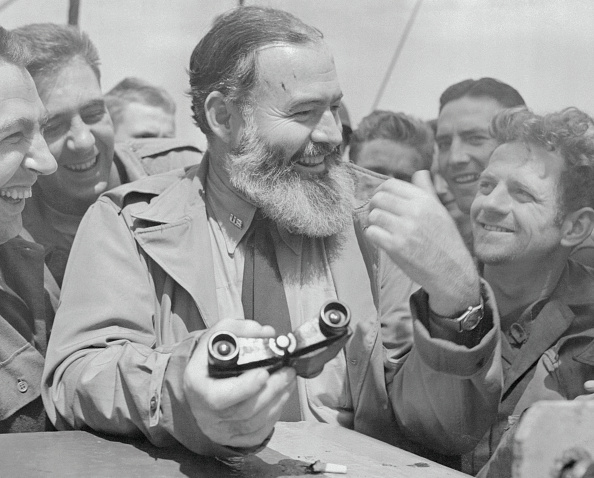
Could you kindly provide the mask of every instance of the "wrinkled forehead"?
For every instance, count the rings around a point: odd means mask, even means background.
[[[547,178],[552,178],[556,181],[560,176],[561,172],[566,169],[565,160],[559,152],[555,151],[550,151],[541,145],[535,143],[520,141],[514,141],[507,143],[503,143],[496,148],[490,157],[488,165],[483,174],[498,174],[505,173],[511,177],[521,175],[529,176],[543,180]]]
[[[14,100],[25,101],[28,105],[30,104],[37,107],[40,102],[36,87],[29,73],[25,68],[6,61],[0,61],[0,106],[9,102],[14,105]]]
[[[259,49],[256,56],[257,82],[253,94],[278,95],[282,96],[303,93],[308,90],[312,92],[327,92],[331,90],[340,90],[333,56],[324,41],[296,44],[279,43],[268,45]]]
[[[85,83],[89,84],[96,85],[100,88],[100,80],[93,68],[80,56],[75,56],[66,61],[61,62],[57,64],[37,72],[33,78],[41,96],[45,92],[53,89],[57,86],[64,87],[68,87],[72,75],[82,71],[90,73],[86,77]],[[77,86],[80,86],[81,79],[79,74],[76,80]]]
[[[477,97],[465,96],[449,102],[444,106],[439,115],[437,121],[437,132],[438,136],[444,130],[456,129],[457,130],[488,129],[492,118],[500,111],[505,108],[496,100],[489,97]]]

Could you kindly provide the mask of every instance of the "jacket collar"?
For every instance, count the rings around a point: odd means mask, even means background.
[[[194,205],[204,203],[206,178],[208,171],[209,158],[207,153],[202,162],[197,166],[189,169],[181,181],[176,181],[154,199],[150,203],[148,207],[142,211],[137,213],[132,213],[132,216],[141,220],[159,224],[173,224],[178,223],[187,217]]]
[[[570,307],[594,303],[594,275],[581,265],[569,260],[557,285],[552,294],[550,299],[534,319],[529,339],[512,362],[512,366],[506,375],[503,391],[504,395],[516,381],[522,377],[524,373],[538,361],[545,351],[552,347],[569,328],[576,317]],[[503,336],[502,340],[506,340]]]
[[[204,186],[208,169],[208,154],[198,166],[190,169],[180,181],[176,181],[158,196],[152,200],[148,207],[142,211],[131,213],[132,217],[140,221],[135,221],[134,234],[139,244],[154,261],[192,296],[206,325],[210,327],[219,320],[214,278],[214,266],[211,250],[211,243],[204,197]],[[192,254],[182,252],[185,251],[200,251]]]

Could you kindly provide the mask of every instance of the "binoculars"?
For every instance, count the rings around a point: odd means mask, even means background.
[[[321,308],[317,317],[307,321],[290,333],[271,338],[250,338],[238,337],[230,332],[221,331],[212,335],[208,344],[208,362],[209,376],[217,378],[223,378],[237,376],[248,370],[256,368],[265,368],[271,373],[285,366],[293,367],[299,376],[309,379],[320,374],[326,362],[335,357],[352,334],[349,327],[350,319],[350,309],[340,301],[327,301]]]

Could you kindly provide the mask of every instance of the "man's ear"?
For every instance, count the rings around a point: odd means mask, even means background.
[[[590,236],[594,227],[594,209],[589,207],[584,207],[567,215],[562,224],[562,234],[561,245],[567,247],[573,247],[581,243]]]
[[[220,91],[213,91],[207,96],[204,107],[207,121],[214,134],[225,143],[230,143],[233,137],[231,125],[232,113],[225,100],[225,96]]]

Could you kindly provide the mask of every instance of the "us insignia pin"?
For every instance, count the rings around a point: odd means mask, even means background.
[[[235,215],[231,213],[229,217],[229,221],[235,226],[240,229],[244,228],[243,227],[243,221],[239,218],[235,216]]]

